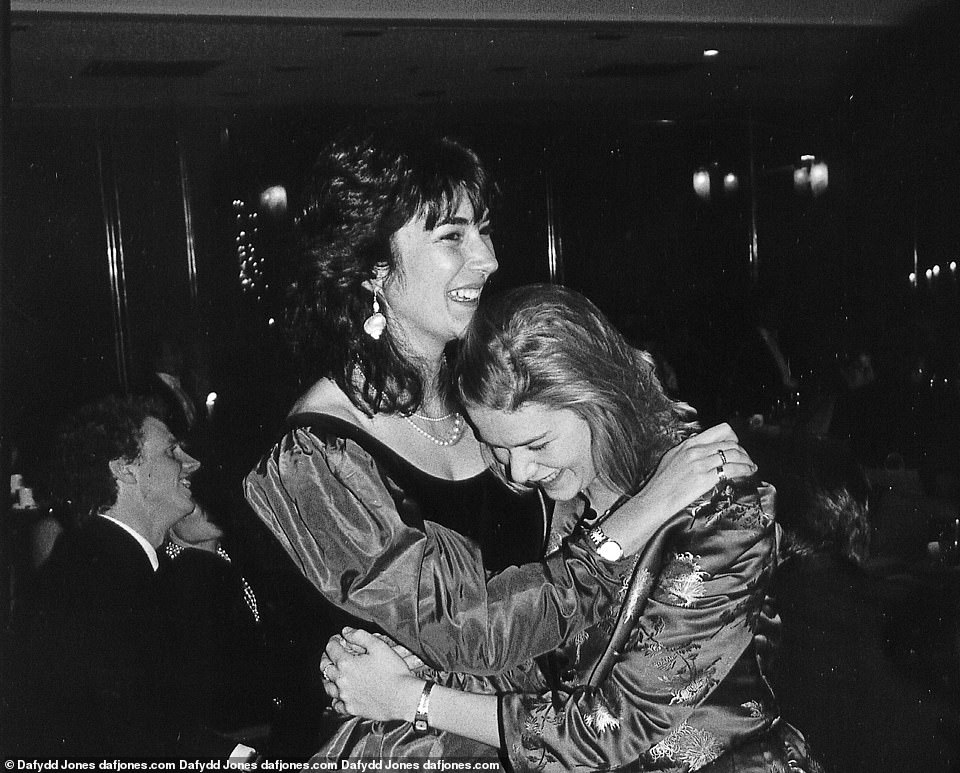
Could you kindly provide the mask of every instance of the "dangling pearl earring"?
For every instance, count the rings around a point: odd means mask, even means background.
[[[364,320],[363,328],[365,333],[371,338],[375,340],[379,340],[387,324],[386,318],[381,312],[379,303],[376,292],[374,292],[372,314]]]

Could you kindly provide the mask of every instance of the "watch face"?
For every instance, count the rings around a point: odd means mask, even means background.
[[[622,547],[616,541],[608,539],[597,548],[598,553],[604,560],[611,561],[617,561],[622,557],[623,553]]]

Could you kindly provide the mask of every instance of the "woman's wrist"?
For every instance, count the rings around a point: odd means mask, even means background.
[[[621,506],[602,523],[603,530],[609,538],[618,542],[626,555],[633,555],[642,549],[664,518],[658,502],[651,501],[651,497],[642,490]]]
[[[396,699],[393,713],[395,719],[411,722],[414,721],[426,681],[415,676],[402,676],[396,686],[395,693]]]

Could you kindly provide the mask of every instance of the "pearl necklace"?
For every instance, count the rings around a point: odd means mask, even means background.
[[[413,416],[415,416],[423,421],[435,423],[448,420],[456,414],[459,416],[456,411],[451,411],[443,416],[437,417],[431,417],[418,412],[414,412]]]
[[[450,433],[447,437],[437,437],[419,426],[414,422],[411,416],[401,416],[415,431],[435,444],[442,447],[452,446],[459,442],[463,435],[466,425],[462,415],[458,412],[454,411],[446,416],[438,419],[431,419],[416,413],[413,415],[431,421],[441,421],[450,418],[450,416],[454,416],[454,426]]]

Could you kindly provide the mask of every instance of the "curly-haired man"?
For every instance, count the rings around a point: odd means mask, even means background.
[[[190,489],[190,477],[201,465],[182,448],[163,420],[160,406],[143,398],[109,397],[79,410],[60,432],[53,460],[53,491],[83,516],[81,524],[61,537],[18,616],[14,641],[15,668],[6,706],[7,756],[73,758],[229,757],[236,743],[207,732],[196,721],[176,679],[159,600],[157,548],[171,526],[196,508]]]

